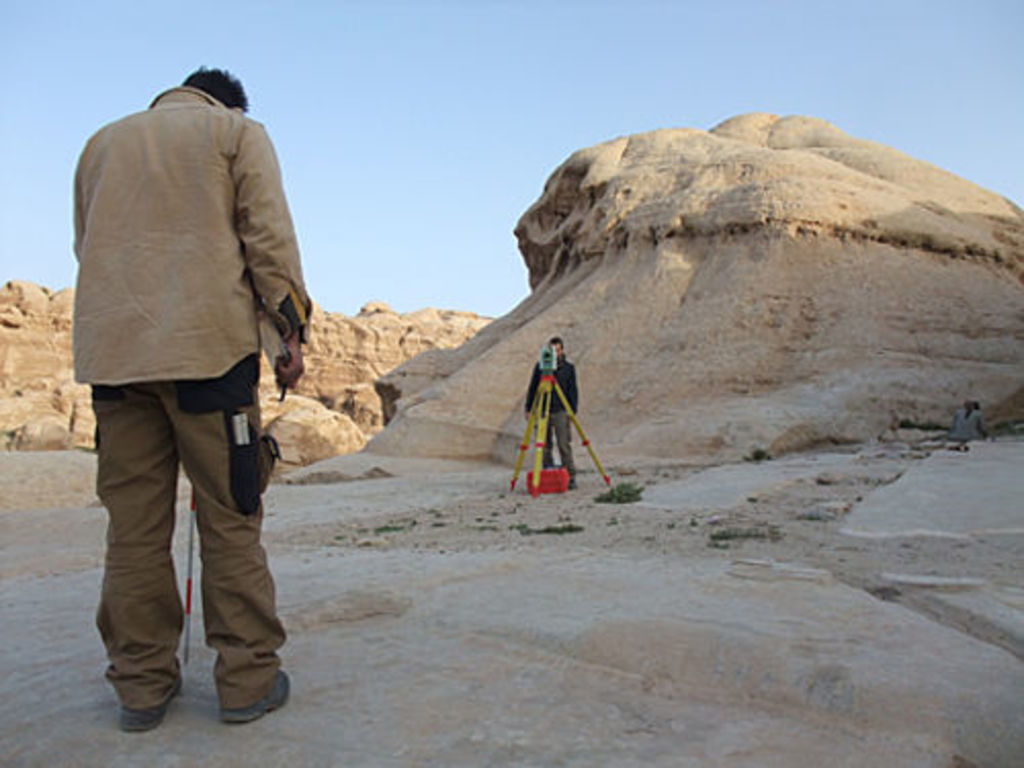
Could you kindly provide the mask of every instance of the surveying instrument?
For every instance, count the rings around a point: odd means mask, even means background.
[[[518,454],[510,491],[514,491],[530,442],[530,438],[536,429],[534,468],[529,480],[531,496],[537,497],[540,492],[542,462],[544,450],[547,444],[551,402],[554,395],[558,396],[566,412],[579,434],[582,445],[586,447],[598,470],[606,483],[610,488],[611,482],[586,435],[580,422],[570,405],[556,378],[557,356],[555,346],[545,345],[540,351],[539,366],[541,377],[532,405],[523,439]]]

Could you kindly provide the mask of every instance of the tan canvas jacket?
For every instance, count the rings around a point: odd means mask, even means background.
[[[218,377],[244,357],[259,350],[254,289],[270,308],[277,308],[289,294],[307,318],[311,304],[304,287],[298,248],[274,150],[263,126],[199,90],[180,86],[158,96],[149,109],[105,126],[89,140],[79,160],[74,183],[75,254],[79,262],[74,314],[74,360],[77,381],[110,385],[134,382]]]

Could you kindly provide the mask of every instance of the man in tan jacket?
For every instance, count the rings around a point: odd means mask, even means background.
[[[79,262],[74,321],[75,379],[92,385],[97,425],[97,491],[109,514],[104,578],[97,622],[109,659],[107,676],[120,698],[120,728],[133,732],[158,726],[182,682],[176,653],[184,619],[170,552],[180,463],[194,488],[202,561],[202,593],[207,643],[218,652],[214,673],[224,722],[248,722],[286,703],[289,685],[277,654],[286,636],[276,613],[274,586],[260,539],[262,514],[260,466],[270,448],[261,431],[258,396],[259,352],[258,313],[270,315],[285,345],[274,369],[279,385],[292,387],[303,372],[302,349],[311,304],[304,287],[296,240],[273,147],[262,125],[244,116],[248,101],[240,82],[224,71],[199,69],[180,86],[158,96],[148,109],[105,126],[90,139],[79,160],[75,180],[75,252]]]

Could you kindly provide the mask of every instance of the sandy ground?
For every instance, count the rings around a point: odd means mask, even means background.
[[[599,503],[605,485],[595,472],[581,472],[579,491],[532,498],[520,487],[509,493],[510,467],[358,455],[333,459],[292,473],[271,486],[265,499],[265,539],[290,640],[282,653],[294,683],[294,698],[284,710],[240,729],[219,725],[210,671],[214,655],[202,645],[201,614],[196,614],[185,691],[158,731],[130,736],[116,730],[116,701],[102,679],[103,653],[92,623],[101,572],[104,514],[91,493],[94,458],[82,452],[0,455],[0,524],[4,553],[0,569],[5,640],[0,728],[7,765],[70,765],[663,766],[1015,766],[1024,764],[1024,442],[974,444],[966,453],[889,444],[718,467],[619,462],[608,466],[614,482],[642,487],[642,500],[629,504]],[[184,568],[185,524],[176,534],[176,562]],[[180,522],[187,521],[187,484],[179,493]]]

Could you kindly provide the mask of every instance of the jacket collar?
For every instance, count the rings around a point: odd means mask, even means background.
[[[168,104],[192,102],[204,102],[211,105],[226,108],[224,104],[212,96],[197,88],[189,86],[177,86],[161,93],[152,100],[149,109]]]

